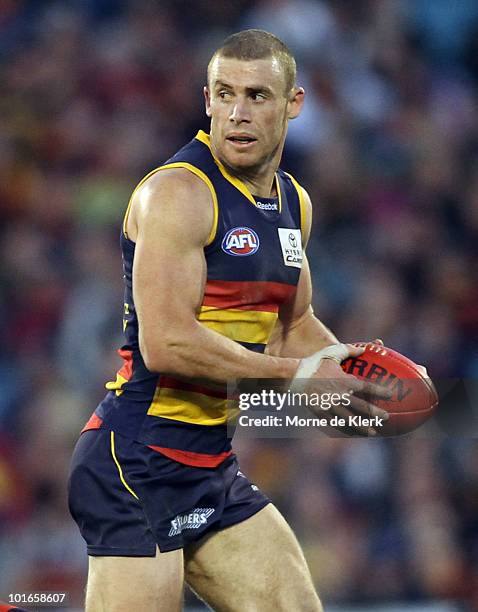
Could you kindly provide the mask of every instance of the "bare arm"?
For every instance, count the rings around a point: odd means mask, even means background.
[[[219,382],[234,378],[292,378],[298,366],[298,359],[286,359],[258,354],[248,350],[231,340],[201,325],[196,317],[202,301],[206,277],[206,264],[203,251],[213,223],[213,212],[209,190],[199,178],[184,169],[162,170],[145,182],[135,195],[128,220],[128,235],[136,244],[133,272],[134,299],[139,321],[139,342],[142,355],[148,370],[195,378],[205,378]]]
[[[271,355],[301,358],[311,355],[327,346],[338,343],[337,337],[313,314],[311,303],[312,292],[309,266],[304,254],[303,264],[296,294],[293,300],[287,303],[282,307],[267,348],[267,353]]]
[[[276,356],[301,358],[311,355],[327,346],[338,343],[337,337],[314,315],[311,304],[312,296],[312,286],[309,265],[304,252],[303,262],[296,294],[292,300],[284,304],[279,313],[279,317],[268,345],[267,353]],[[308,194],[304,191],[305,200],[307,205],[306,234],[304,238],[304,250],[310,235],[312,212],[312,206]]]
[[[268,353],[272,355],[300,358],[308,357],[331,345],[336,345],[340,342],[327,327],[314,316],[311,304],[312,294],[312,286],[309,265],[304,253],[303,264],[296,293],[292,300],[284,304],[281,310],[268,347]],[[372,397],[385,397],[389,392],[370,383],[365,383],[344,372],[337,361],[337,357],[323,359],[315,365],[316,369],[313,375],[307,374],[313,380],[303,389],[309,392],[319,392],[328,391],[343,393],[345,389],[350,396],[350,404],[335,407],[326,414],[330,417],[336,415],[346,419],[356,413],[368,416],[375,415],[385,419],[389,417],[387,413],[366,401]],[[309,196],[304,192],[307,205],[306,234],[304,238],[304,249],[310,235],[312,208]],[[368,435],[375,435],[375,430],[369,426],[346,427],[346,432],[353,432]],[[349,356],[359,356],[363,350],[348,344],[346,348]],[[303,364],[311,360],[303,359],[299,372],[303,371]],[[361,394],[361,397],[352,396],[351,392]],[[318,408],[317,413],[323,416],[323,412]],[[309,358],[313,360],[317,355]]]

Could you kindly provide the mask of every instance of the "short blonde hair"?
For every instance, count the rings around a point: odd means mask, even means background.
[[[288,47],[276,36],[266,31],[257,29],[249,29],[234,34],[228,37],[221,46],[214,53],[208,65],[208,83],[212,64],[218,56],[246,61],[261,59],[267,59],[273,57],[277,59],[282,68],[285,79],[286,91],[286,96],[295,85],[296,81],[296,63],[294,58]]]

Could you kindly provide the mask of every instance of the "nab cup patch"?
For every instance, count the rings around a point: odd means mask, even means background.
[[[283,257],[285,265],[300,268],[302,267],[302,246],[301,231],[298,229],[278,228],[278,231]]]
[[[234,256],[247,256],[255,254],[259,248],[260,243],[258,235],[251,229],[246,227],[237,227],[228,231],[224,237],[221,246],[223,251],[228,254]]]

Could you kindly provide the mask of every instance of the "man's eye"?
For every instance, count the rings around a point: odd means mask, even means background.
[[[224,91],[220,91],[218,94],[221,99],[225,99],[229,97],[230,96],[230,92]]]
[[[259,93],[253,93],[251,96],[253,100],[256,100],[261,101],[266,99],[266,98],[265,94]]]

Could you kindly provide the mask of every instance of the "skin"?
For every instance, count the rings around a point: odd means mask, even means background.
[[[277,59],[273,58],[245,62],[240,60],[218,56],[210,66],[208,86],[204,90],[207,116],[211,118],[211,143],[213,152],[230,172],[241,178],[251,192],[258,196],[271,197],[274,175],[279,165],[287,133],[288,121],[297,117],[300,113],[304,100],[304,89],[296,86],[285,94],[285,81],[281,66]],[[255,142],[245,145],[232,141],[227,137],[236,134],[246,134],[255,138]]]
[[[182,608],[184,572],[183,551],[174,551],[160,554],[158,549],[157,557],[89,557],[89,566],[85,605],[85,612],[130,612],[134,610],[142,610],[154,612],[179,612]]]
[[[223,612],[250,612],[322,612],[322,606],[316,593],[303,553],[292,531],[278,510],[271,503],[248,520],[221,531],[185,551],[185,568],[187,581],[191,588],[215,610]],[[232,550],[234,555],[232,564]]]
[[[166,169],[155,174],[135,193],[126,226],[128,237],[136,243],[133,271],[134,298],[138,316],[140,349],[149,370],[192,378],[206,378],[220,384],[232,378],[293,378],[301,358],[337,342],[335,336],[314,316],[311,306],[312,291],[309,267],[305,257],[295,297],[280,308],[279,318],[266,355],[251,352],[229,339],[202,326],[195,318],[202,301],[207,272],[204,250],[213,222],[213,209],[209,190],[199,178],[184,169]],[[217,533],[184,552],[186,579],[199,594],[217,610],[286,610],[321,611],[321,604],[314,590],[306,562],[291,530],[275,508],[269,505],[250,519]],[[274,177],[282,154],[289,121],[299,115],[304,99],[304,89],[296,87],[285,93],[285,80],[276,58],[248,61],[217,57],[210,68],[209,85],[204,89],[206,112],[211,119],[211,145],[215,156],[257,196],[274,196]],[[138,609],[173,611],[180,608],[183,571],[183,551],[176,551],[153,558],[90,557],[86,610],[90,612]],[[329,381],[328,391],[368,391],[362,382],[343,372],[336,362],[326,358],[315,373],[315,378]],[[368,415],[383,413],[362,399],[354,398],[354,408]],[[307,207],[305,243],[311,231],[311,205],[306,193]],[[254,139],[248,145],[231,139],[246,134]],[[363,350],[350,346],[350,355],[359,355]],[[177,283],[180,278],[180,291],[170,291]],[[229,562],[232,549],[235,553],[233,565]]]

